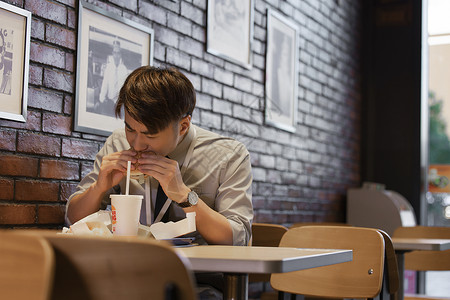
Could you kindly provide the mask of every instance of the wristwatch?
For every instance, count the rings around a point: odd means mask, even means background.
[[[186,201],[179,203],[177,203],[179,207],[185,208],[197,205],[198,201],[198,196],[194,191],[190,191],[188,194]]]

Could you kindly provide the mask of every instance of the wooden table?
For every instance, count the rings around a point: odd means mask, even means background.
[[[340,263],[347,262],[352,260],[352,250],[310,249],[287,248],[281,247],[257,247],[235,246],[214,246],[196,246],[192,247],[178,248],[182,255],[186,256],[189,260],[194,271],[219,272],[224,272],[225,286],[224,299],[248,299],[248,273],[280,273],[294,271]]]
[[[430,251],[442,251],[450,249],[450,239],[434,239],[412,238],[392,238],[393,245],[396,253],[398,266],[399,278],[400,281],[397,300],[403,300],[404,296],[404,253],[417,250]]]
[[[450,250],[450,239],[434,239],[412,238],[392,238],[393,244],[396,251],[411,251],[418,250],[439,251]]]

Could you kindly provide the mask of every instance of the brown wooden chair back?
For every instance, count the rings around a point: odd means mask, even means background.
[[[292,228],[306,226],[353,226],[351,225],[346,223],[336,222],[296,222],[298,223],[294,223],[288,228]]]
[[[157,300],[170,299],[181,299],[191,300],[196,299],[195,287],[192,273],[189,268],[189,262],[166,243],[152,240],[132,238],[126,239],[97,237],[93,238],[62,235],[50,235],[45,237],[54,249],[56,259],[55,280],[52,295],[53,299],[88,299],[99,300],[122,299],[153,299]]]
[[[278,247],[278,246],[283,235],[288,229],[284,226],[276,224],[258,223],[252,223],[252,246],[257,246]],[[249,274],[249,282],[270,282],[270,274]]]
[[[385,245],[385,273],[387,285],[387,289],[388,293],[392,295],[396,294],[399,288],[399,283],[400,285],[398,266],[397,259],[391,238],[387,233],[382,230],[378,229],[378,230],[382,235],[384,239]]]
[[[384,239],[381,233],[376,229],[346,226],[305,226],[290,229],[284,234],[279,247],[317,248],[338,249],[353,249],[353,260],[349,262],[294,272],[272,274],[270,282],[273,288],[279,291],[295,294],[301,294],[306,296],[340,298],[373,298],[380,293],[383,281],[384,259]]]
[[[259,246],[278,247],[280,241],[283,235],[288,229],[287,227],[280,225],[276,224],[260,223],[252,223],[252,246]]]
[[[446,271],[450,270],[450,249],[445,251],[414,251],[405,253],[405,269],[409,270],[424,271]],[[413,226],[415,227],[399,227],[394,232],[393,237],[400,238],[420,238],[443,239],[450,239],[450,227]]]
[[[49,244],[42,238],[37,236],[26,236],[14,234],[11,230],[0,231],[0,299],[18,299],[41,300],[49,300],[53,280],[54,264],[55,264],[53,251]]]

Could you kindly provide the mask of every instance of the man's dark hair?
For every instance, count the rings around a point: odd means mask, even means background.
[[[174,68],[166,69],[149,66],[143,66],[133,71],[127,78],[119,94],[115,109],[116,116],[120,116],[122,108],[135,120],[145,125],[150,134],[155,134],[167,128],[172,122],[177,121],[188,115],[192,115],[196,102],[195,90],[192,84],[186,76]]]

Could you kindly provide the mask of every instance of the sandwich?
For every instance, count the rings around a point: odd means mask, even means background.
[[[133,179],[139,179],[140,176],[144,176],[144,177],[148,176],[147,174],[143,174],[142,172],[138,170],[139,164],[137,161],[134,165],[135,167],[135,169],[130,171],[130,177]],[[137,153],[135,157],[138,159],[142,157],[140,156],[144,153],[149,153],[155,155],[157,154],[155,152],[150,150],[151,151],[136,151]]]

